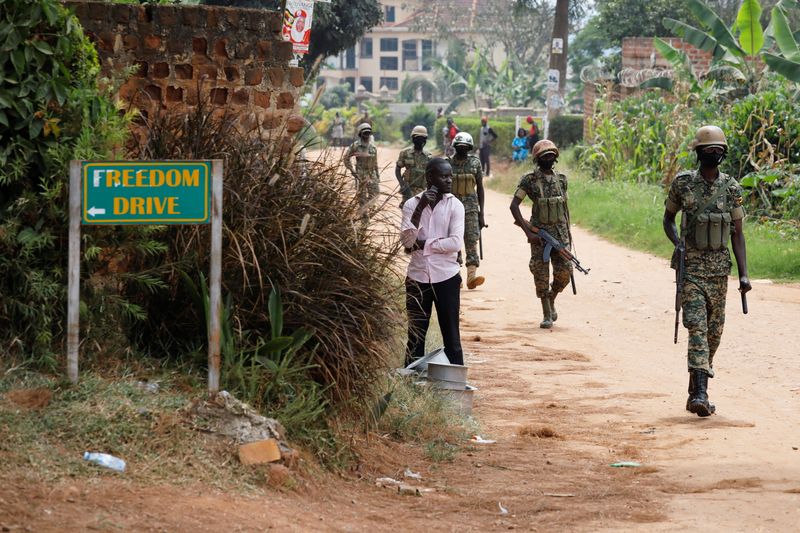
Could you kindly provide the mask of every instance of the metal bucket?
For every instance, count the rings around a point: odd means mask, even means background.
[[[473,400],[474,394],[479,388],[469,385],[464,385],[461,389],[457,390],[449,389],[441,389],[441,394],[445,394],[451,397],[458,405],[461,413],[467,415],[471,415],[473,406]]]
[[[430,383],[435,387],[440,389],[453,390],[465,390],[466,383],[453,381],[444,380],[430,380]]]
[[[448,363],[437,363],[429,362],[427,366],[428,378],[433,381],[444,381],[458,383],[465,386],[467,379],[468,367],[461,365],[455,365]]]

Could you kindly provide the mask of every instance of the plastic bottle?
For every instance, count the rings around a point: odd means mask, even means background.
[[[126,468],[126,462],[122,459],[116,457],[109,454],[90,452],[84,452],[84,459],[110,469],[120,472],[124,472]]]

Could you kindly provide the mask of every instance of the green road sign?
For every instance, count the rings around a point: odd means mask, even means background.
[[[111,162],[83,162],[82,167],[82,225],[141,224],[205,224],[210,220],[211,161],[168,161],[158,162],[115,161]]]

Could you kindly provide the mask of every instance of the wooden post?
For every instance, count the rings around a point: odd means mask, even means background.
[[[211,229],[211,240],[209,290],[208,345],[208,389],[210,394],[216,394],[219,390],[221,354],[220,350],[221,320],[221,270],[222,236],[223,167],[223,162],[219,160],[212,160]]]
[[[79,358],[79,319],[80,297],[80,233],[81,211],[81,174],[82,168],[81,161],[72,160],[70,164],[69,199],[68,259],[67,346],[67,374],[70,381],[74,384],[78,382]]]

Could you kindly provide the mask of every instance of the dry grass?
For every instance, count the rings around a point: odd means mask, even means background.
[[[280,289],[285,310],[284,327],[288,333],[302,327],[316,332],[308,348],[313,351],[314,376],[335,403],[371,398],[373,385],[397,353],[397,328],[404,325],[393,264],[398,245],[392,224],[383,223],[380,204],[361,209],[351,188],[352,179],[344,175],[336,164],[307,162],[301,159],[301,146],[293,145],[283,126],[273,130],[240,132],[231,116],[219,116],[200,105],[191,115],[167,115],[151,118],[135,156],[151,159],[224,159],[223,293],[231,296],[233,325],[240,335],[267,336],[270,329],[267,302],[272,285]],[[167,239],[170,249],[168,260],[176,265],[168,279],[169,293],[150,299],[148,332],[150,343],[170,347],[174,338],[182,339],[184,347],[204,342],[204,331],[195,328],[202,316],[203,308],[187,297],[179,271],[184,270],[196,281],[206,269],[209,241],[207,227],[184,226],[171,228]]]

